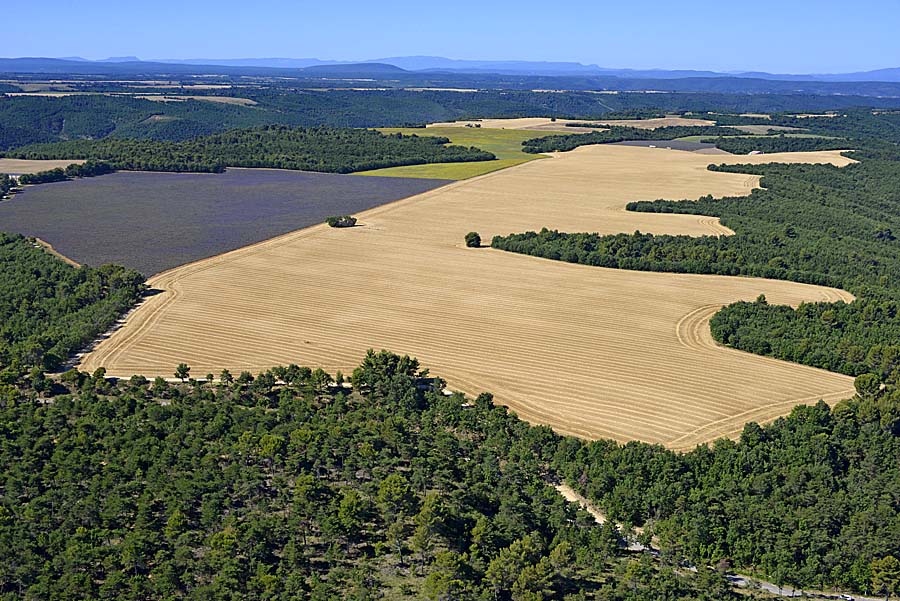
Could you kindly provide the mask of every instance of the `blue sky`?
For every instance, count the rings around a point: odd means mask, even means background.
[[[454,0],[449,2],[407,1],[342,1],[322,2],[254,0],[119,2],[36,0],[15,3],[15,26],[6,26],[0,39],[0,56],[82,56],[86,58],[133,55],[143,58],[195,58],[280,57],[354,60],[403,55],[431,55],[465,59],[500,59],[576,61],[610,67],[734,70],[763,70],[773,72],[842,72],[900,66],[900,0],[857,0],[853,2],[826,0],[756,0],[752,2],[693,0],[662,0],[543,2],[524,0],[513,2]]]

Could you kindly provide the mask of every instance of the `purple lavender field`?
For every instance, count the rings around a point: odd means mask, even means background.
[[[449,180],[359,176],[261,169],[229,169],[225,174],[191,174],[128,172],[29,187],[8,201],[0,202],[0,230],[41,238],[54,246],[56,250],[80,263],[96,266],[114,262],[150,275],[325,221],[326,216],[351,214],[439,187]]]

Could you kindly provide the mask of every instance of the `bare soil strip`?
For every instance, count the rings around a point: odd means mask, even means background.
[[[73,267],[80,268],[81,264],[57,251],[51,244],[39,238],[34,238],[35,242],[44,248],[47,252]]]
[[[105,366],[111,375],[171,376],[176,364],[186,361],[198,377],[223,369],[256,371],[293,362],[349,372],[369,347],[414,355],[455,388],[472,394],[488,391],[524,418],[579,437],[650,441],[681,449],[722,436],[735,436],[748,420],[770,420],[797,404],[852,395],[852,378],[719,347],[708,338],[708,319],[717,306],[766,294],[770,302],[795,305],[801,302],[853,297],[839,290],[790,282],[734,277],[637,272],[582,266],[487,249],[465,249],[464,233],[475,230],[487,241],[494,235],[546,227],[567,231],[644,232],[698,235],[731,233],[713,217],[627,213],[623,207],[631,200],[743,195],[759,184],[757,176],[707,171],[708,162],[824,162],[846,166],[850,161],[836,152],[707,157],[692,153],[598,144],[454,184],[359,214],[361,227],[340,230],[319,225],[165,272],[151,279],[151,285],[165,292],[149,299],[121,328],[82,361],[82,370]]]

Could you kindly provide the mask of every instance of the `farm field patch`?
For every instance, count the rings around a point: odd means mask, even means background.
[[[64,168],[73,163],[80,164],[86,162],[82,160],[28,160],[0,158],[0,173],[11,175],[17,175],[30,174],[57,168]]]
[[[388,178],[356,178],[344,175],[261,169],[229,169],[223,174],[186,174],[139,172],[119,172],[99,177],[31,186],[9,200],[0,202],[0,229],[43,239],[64,255],[82,264],[99,265],[106,263],[122,264],[149,275],[318,223],[333,214],[351,214],[435,188],[448,182],[439,180]]]
[[[171,270],[149,280],[160,290],[80,364],[85,371],[104,365],[111,375],[172,376],[175,365],[185,361],[195,374],[262,370],[278,364],[296,363],[349,372],[370,347],[415,355],[456,389],[472,394],[488,391],[524,418],[579,437],[650,441],[681,450],[723,436],[735,436],[747,421],[766,421],[788,412],[795,404],[842,399],[854,393],[850,377],[717,347],[709,334],[708,319],[720,306],[765,294],[772,304],[853,298],[837,289],[773,280],[611,270],[546,260],[489,249],[467,249],[462,242],[467,231],[478,231],[485,241],[496,235],[548,227],[565,231],[644,232],[696,235],[730,233],[713,217],[625,212],[623,206],[632,200],[745,195],[760,183],[757,176],[707,171],[708,162],[824,162],[845,166],[851,161],[835,152],[706,157],[694,153],[598,144],[451,185],[358,214],[362,226],[341,230],[319,225]]]
[[[522,142],[543,135],[530,130],[512,129],[498,129],[454,127],[450,126],[442,127],[430,126],[426,128],[380,128],[384,134],[399,133],[410,135],[448,137],[453,145],[474,146],[494,154],[498,160],[460,163],[441,163],[395,167],[359,172],[354,175],[367,175],[398,177],[415,177],[460,180],[478,176],[540,158],[545,156],[523,153]]]

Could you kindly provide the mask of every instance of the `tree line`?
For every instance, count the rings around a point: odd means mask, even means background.
[[[791,136],[782,134],[775,136],[748,136],[705,138],[700,141],[704,143],[713,143],[718,148],[733,154],[748,154],[752,152],[772,153],[785,152],[806,152],[830,150],[846,150],[854,148],[853,142],[842,138],[811,137]]]
[[[21,236],[0,233],[0,381],[10,381],[32,368],[57,369],[72,353],[88,344],[114,324],[119,315],[134,305],[143,293],[143,278],[137,272],[116,266],[74,268],[49,254],[35,243]]]
[[[139,170],[221,172],[227,167],[264,167],[342,173],[396,166],[444,162],[487,161],[497,158],[492,154],[473,147],[452,146],[447,137],[394,134],[384,134],[372,130],[327,128],[295,128],[283,126],[267,126],[259,128],[237,130],[181,142],[111,138],[96,140],[81,140],[29,146],[5,153],[10,157],[32,159],[71,158],[103,161],[116,169]]]
[[[113,172],[113,168],[107,163],[93,160],[89,160],[84,163],[73,163],[64,168],[56,168],[49,170],[42,171],[31,174],[23,174],[18,177],[18,183],[24,185],[38,184],[65,181],[73,178],[90,177],[107,174]]]
[[[523,152],[530,153],[561,152],[569,151],[581,146],[639,140],[651,141],[656,140],[669,140],[689,136],[738,136],[745,132],[733,128],[714,126],[682,126],[662,127],[654,129],[647,129],[619,126],[612,126],[605,130],[583,133],[552,135],[523,141]],[[604,127],[594,125],[586,124],[592,127]],[[572,125],[586,125],[578,123]]]
[[[15,186],[17,182],[11,177],[7,174],[0,174],[0,200],[4,199]]]

